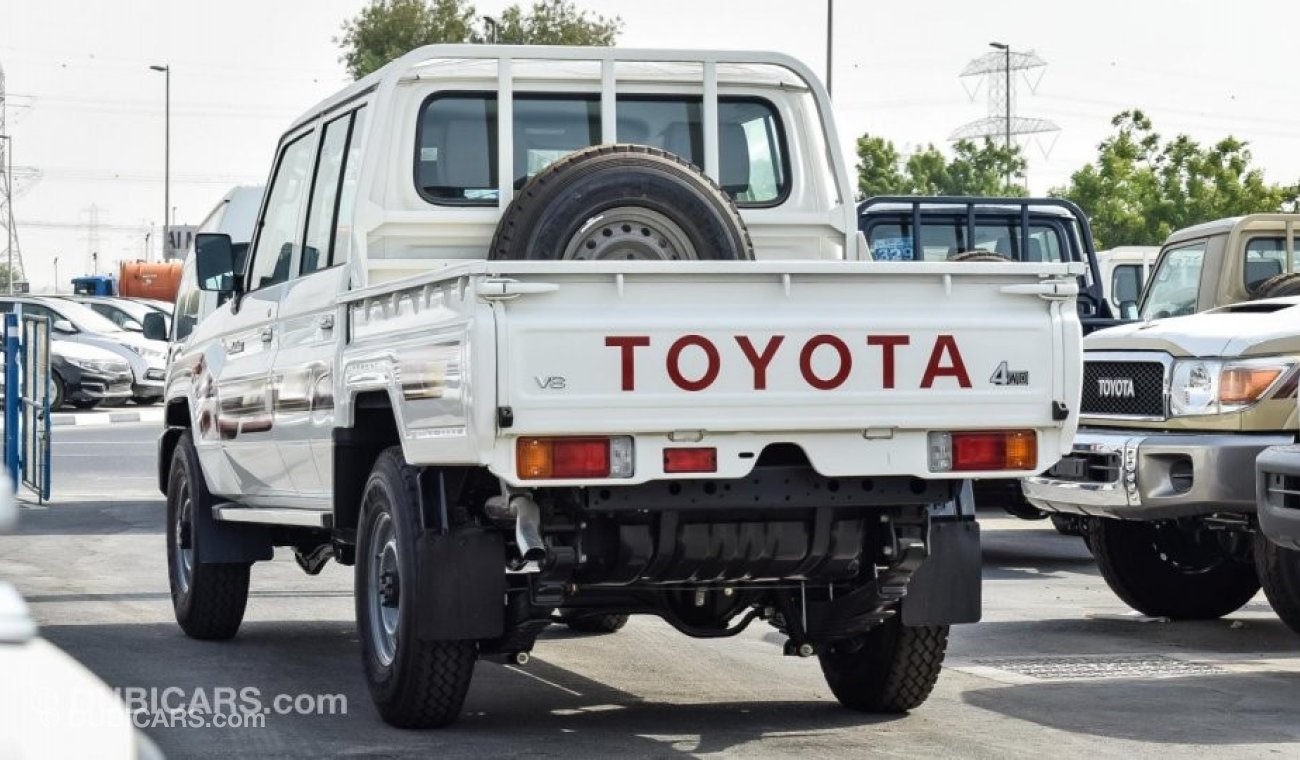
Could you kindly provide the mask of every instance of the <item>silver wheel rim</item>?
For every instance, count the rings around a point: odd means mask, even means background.
[[[622,206],[606,210],[586,220],[565,248],[563,260],[642,260],[657,261],[698,259],[696,249],[681,226],[657,211],[636,206]]]
[[[369,634],[373,650],[381,663],[386,666],[393,662],[397,644],[397,633],[400,610],[400,580],[397,543],[391,515],[381,512],[374,525],[371,546],[373,550],[369,559],[368,590],[370,615]]]
[[[174,531],[173,552],[174,580],[179,591],[184,595],[190,591],[194,560],[192,533],[192,504],[191,491],[187,478],[180,483],[176,513],[176,523]]]

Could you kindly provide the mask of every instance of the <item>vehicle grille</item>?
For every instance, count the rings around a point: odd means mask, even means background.
[[[1275,473],[1266,473],[1267,496],[1271,504],[1277,507],[1292,509],[1300,509],[1300,477]]]
[[[1120,480],[1121,461],[1118,453],[1073,452],[1064,457],[1047,472],[1054,479],[1073,482],[1102,483],[1114,483]]]
[[[1165,418],[1166,414],[1165,408],[1164,377],[1165,367],[1161,362],[1099,361],[1085,360],[1081,405],[1081,412],[1086,415],[1098,415]]]

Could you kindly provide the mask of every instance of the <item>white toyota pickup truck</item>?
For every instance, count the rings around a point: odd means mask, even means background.
[[[439,727],[458,716],[478,657],[525,663],[540,631],[555,621],[592,632],[617,630],[630,614],[655,614],[689,636],[732,636],[759,618],[787,635],[786,654],[818,657],[832,692],[846,706],[865,711],[905,711],[925,701],[940,671],[949,624],[978,620],[980,557],[971,504],[957,497],[964,479],[1037,474],[1068,450],[1077,425],[1081,338],[1074,300],[1082,264],[1039,262],[873,262],[857,228],[851,187],[824,88],[799,61],[768,53],[438,46],[416,50],[311,109],[282,136],[244,273],[234,271],[230,238],[203,234],[196,241],[197,282],[229,297],[176,345],[166,384],[166,430],[160,441],[159,478],[168,503],[169,571],[177,621],[191,637],[233,637],[244,613],[251,564],[288,545],[309,574],[331,559],[355,567],[357,617],[365,672],[379,713],[394,726]]]

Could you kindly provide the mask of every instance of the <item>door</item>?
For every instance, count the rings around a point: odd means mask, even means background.
[[[279,341],[277,320],[281,300],[298,257],[300,221],[310,179],[315,145],[314,132],[309,131],[295,138],[282,149],[255,238],[245,281],[246,293],[238,301],[224,305],[215,317],[222,326],[220,337],[206,357],[216,385],[215,421],[222,454],[241,496],[262,497],[294,493],[275,442],[271,372]]]
[[[279,317],[280,345],[273,368],[275,438],[295,493],[328,508],[332,485],[332,430],[334,426],[333,369],[337,343],[343,333],[342,317],[336,312],[337,295],[346,286],[348,245],[347,226],[340,235],[340,220],[349,219],[359,166],[357,146],[352,137],[359,135],[363,111],[355,110],[327,122],[322,131],[303,228],[303,245],[297,276],[286,286]]]

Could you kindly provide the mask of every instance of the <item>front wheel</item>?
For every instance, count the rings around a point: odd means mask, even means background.
[[[393,447],[380,454],[363,491],[355,567],[356,611],[364,670],[373,701],[385,722],[400,728],[433,728],[448,725],[458,717],[472,678],[476,656],[476,643],[471,640],[436,641],[420,639],[416,634],[417,607],[424,597],[415,565],[419,530],[418,471],[404,462],[399,447]]]
[[[204,539],[200,515],[211,508],[216,499],[208,492],[189,431],[178,440],[172,459],[167,496],[167,562],[172,601],[177,622],[188,636],[198,639],[221,640],[232,638],[238,631],[244,615],[248,596],[250,569],[249,563],[200,563],[198,550]]]
[[[826,682],[837,699],[845,707],[863,712],[886,713],[902,713],[920,706],[927,699],[938,679],[945,655],[949,629],[946,625],[913,627],[902,624],[900,613],[876,627],[857,640],[838,643],[829,651],[820,655],[820,662]]]
[[[1275,612],[1284,623],[1293,630],[1300,634],[1300,552],[1281,547],[1271,541],[1261,532],[1256,534],[1254,550],[1256,567],[1266,596]]]
[[[1234,558],[1211,531],[1170,522],[1141,522],[1099,518],[1089,520],[1090,546],[1103,578],[1121,600],[1144,615],[1177,619],[1214,619],[1238,610],[1260,590],[1260,580],[1253,565]]]

